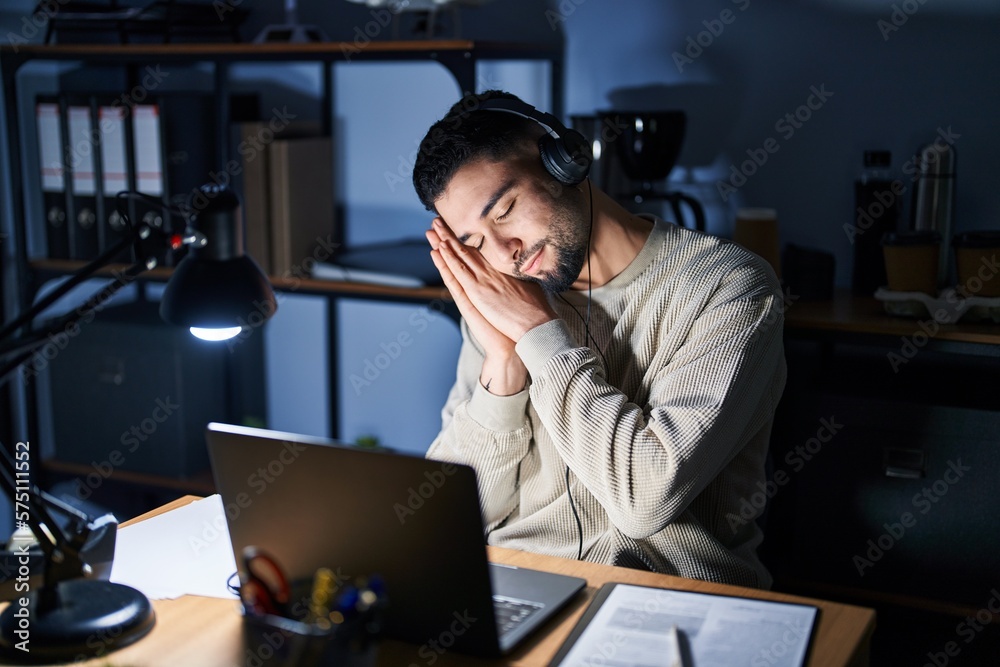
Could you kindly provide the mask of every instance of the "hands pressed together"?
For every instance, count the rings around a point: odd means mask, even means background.
[[[477,249],[462,244],[441,218],[435,218],[426,236],[431,246],[432,259],[472,334],[483,347],[486,355],[480,381],[492,394],[511,395],[522,390],[527,380],[527,371],[515,351],[515,345],[525,333],[534,327],[557,318],[539,285],[512,277],[495,269]]]

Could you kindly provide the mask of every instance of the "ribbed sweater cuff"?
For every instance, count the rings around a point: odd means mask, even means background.
[[[526,419],[526,407],[529,396],[527,389],[511,396],[500,396],[489,393],[478,381],[476,385],[467,407],[468,416],[489,431],[501,433],[511,432],[523,427]]]
[[[540,374],[544,366],[556,355],[578,347],[562,319],[555,319],[535,327],[522,336],[516,345],[515,350],[525,365],[531,376],[536,376]]]

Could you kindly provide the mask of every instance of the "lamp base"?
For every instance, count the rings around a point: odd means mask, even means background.
[[[155,616],[150,601],[140,592],[130,587],[105,581],[88,579],[73,579],[56,584],[58,602],[56,607],[44,612],[38,610],[39,592],[28,594],[28,606],[21,606],[16,599],[0,616],[0,658],[24,664],[53,662],[98,657],[133,643],[147,634],[155,624]]]

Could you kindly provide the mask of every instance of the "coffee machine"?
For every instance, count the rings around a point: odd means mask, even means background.
[[[655,111],[633,111],[609,110],[590,115],[571,116],[572,126],[593,142],[595,162],[590,176],[596,184],[630,210],[659,214],[663,204],[668,205],[677,224],[705,232],[705,212],[700,202],[686,193],[666,190],[666,180],[676,163],[682,147],[686,124],[686,114],[679,110]]]

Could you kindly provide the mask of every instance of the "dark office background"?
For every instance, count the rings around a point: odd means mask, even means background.
[[[565,45],[565,117],[608,109],[684,109],[688,115],[687,139],[669,185],[699,198],[707,210],[709,232],[730,236],[736,209],[744,205],[776,208],[782,241],[834,253],[838,286],[850,284],[852,247],[843,227],[853,222],[854,185],[865,149],[891,150],[896,174],[921,146],[950,131],[957,156],[957,200],[955,231],[1000,228],[1000,192],[995,185],[1000,134],[996,127],[1000,97],[995,69],[1000,61],[1000,5],[994,0],[782,0],[709,0],[696,3],[677,0],[494,0],[454,15],[444,12],[441,37],[459,36],[470,39],[543,42]],[[379,344],[406,330],[416,307],[345,301],[337,309],[341,378],[327,379],[326,306],[322,300],[291,296],[267,332],[268,419],[277,428],[329,436],[326,410],[335,394],[344,413],[341,437],[377,436],[385,443],[421,452],[437,430],[440,406],[452,380],[459,336],[453,324],[439,317],[413,350],[360,393],[346,379],[379,351]],[[435,64],[339,64],[336,71],[337,194],[347,241],[355,243],[419,236],[429,220],[408,184],[394,180],[426,129],[459,95],[453,80]],[[920,664],[955,636],[954,619],[892,610],[880,616],[881,637],[910,637],[913,650],[883,664]],[[373,17],[371,8],[345,0],[299,0],[299,21],[320,26],[332,40],[356,40]],[[482,68],[478,87],[504,87],[545,108],[550,105],[546,69],[523,63]],[[270,103],[315,94],[319,79],[313,67],[247,67],[241,71],[249,89],[273,81]],[[781,147],[724,201],[717,185],[772,136]],[[240,31],[249,40],[265,25],[282,23],[282,1],[246,0],[233,4],[252,12]],[[833,94],[789,137],[775,125],[805,103],[816,88]],[[0,39],[20,31],[35,2],[16,0],[0,7]],[[374,39],[409,38],[416,26],[405,16],[396,27],[380,30]],[[971,651],[988,658],[990,639],[977,639],[961,664],[981,664]],[[10,225],[9,197],[2,191],[4,227]],[[43,89],[54,73],[38,72]],[[385,418],[386,404],[402,411]],[[902,220],[911,215],[906,201]]]

